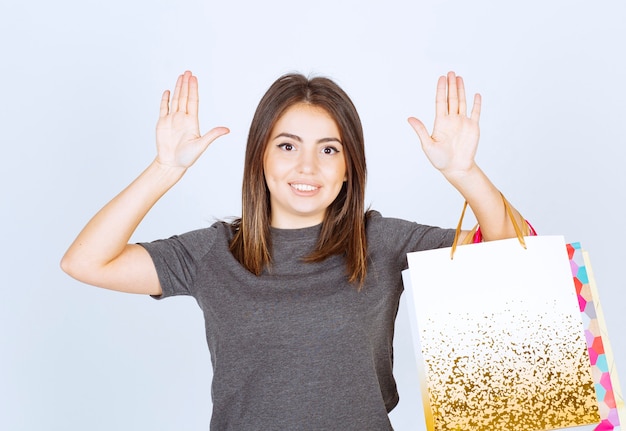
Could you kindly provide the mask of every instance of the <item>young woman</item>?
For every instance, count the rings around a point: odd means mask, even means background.
[[[357,111],[344,91],[329,79],[287,75],[278,79],[261,99],[251,125],[245,159],[241,218],[232,223],[218,222],[209,227],[167,239],[144,244],[127,244],[134,230],[156,201],[169,190],[212,142],[229,131],[223,127],[215,128],[201,136],[199,131],[197,79],[188,71],[179,77],[171,101],[168,90],[163,94],[157,128],[157,157],[138,178],[94,216],[67,251],[61,262],[64,271],[85,283],[120,291],[153,295],[158,298],[176,295],[193,295],[203,310],[213,369],[211,430],[311,429],[316,430],[380,430],[392,428],[387,415],[399,400],[392,372],[394,322],[402,289],[401,271],[406,268],[407,252],[453,245],[454,231],[381,216],[364,208],[366,169],[363,134]],[[437,81],[436,118],[432,136],[418,119],[409,119],[430,161],[462,195],[472,208],[487,241],[515,236],[499,192],[474,162],[479,135],[480,95],[476,95],[468,117],[463,80],[451,72]]]

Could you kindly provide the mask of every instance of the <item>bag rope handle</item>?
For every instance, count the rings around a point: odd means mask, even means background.
[[[500,192],[504,205],[506,211],[512,223],[518,239],[521,245],[526,249],[527,247],[523,236],[535,236],[538,234],[526,219],[522,230],[516,221],[509,203],[501,192]],[[483,242],[482,234],[479,226],[477,223],[468,233],[461,245]],[[460,234],[463,220],[468,204],[465,200],[461,216],[457,225],[455,233],[454,241],[452,245],[450,258],[452,259],[456,250],[458,238]]]

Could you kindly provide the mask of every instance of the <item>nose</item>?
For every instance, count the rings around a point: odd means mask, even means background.
[[[299,155],[298,160],[298,172],[303,173],[310,174],[315,173],[317,167],[318,159],[315,148],[302,148]]]

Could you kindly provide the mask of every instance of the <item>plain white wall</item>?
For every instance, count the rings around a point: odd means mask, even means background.
[[[160,95],[184,69],[192,69],[200,78],[202,128],[227,125],[233,132],[214,144],[180,183],[151,211],[133,240],[150,240],[208,225],[215,219],[238,214],[243,154],[248,125],[259,98],[276,77],[291,70],[331,76],[353,97],[365,126],[369,167],[368,201],[384,214],[445,226],[455,225],[463,200],[428,163],[405,119],[412,114],[432,125],[436,78],[452,69],[465,76],[468,92],[481,92],[484,98],[479,164],[541,234],[563,234],[567,241],[580,241],[591,255],[619,371],[626,376],[623,260],[619,250],[625,241],[622,208],[626,183],[624,126],[626,91],[623,78],[626,6],[622,0],[587,2],[576,0],[508,2],[444,0],[374,1],[179,1],[5,0],[0,5],[0,72],[3,100],[0,104],[1,224],[3,228],[2,295],[0,302],[0,430],[199,430],[208,428],[210,409],[210,365],[200,310],[190,298],[177,298],[161,302],[92,288],[73,281],[57,268],[61,255],[88,218],[146,167],[154,155],[154,131]],[[397,430],[411,430],[420,405],[406,314],[401,309],[396,338],[396,372],[402,400],[391,416]]]

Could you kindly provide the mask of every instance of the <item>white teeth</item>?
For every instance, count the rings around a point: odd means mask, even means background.
[[[312,191],[317,189],[317,187],[311,185],[305,184],[291,184],[291,188],[292,187],[299,191]]]

